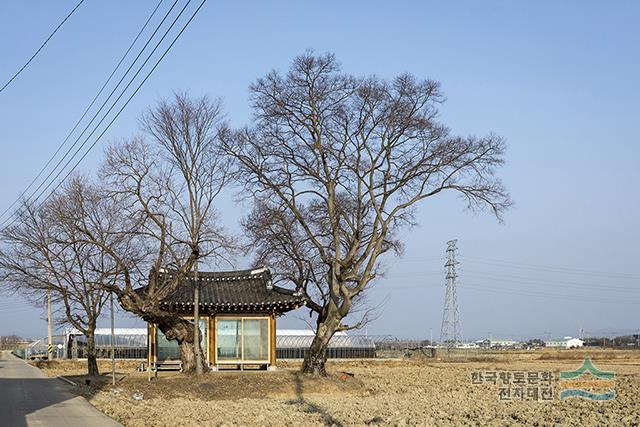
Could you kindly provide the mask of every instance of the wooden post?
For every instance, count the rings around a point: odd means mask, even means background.
[[[271,314],[269,322],[270,338],[270,364],[275,367],[276,363],[276,325],[275,314]]]
[[[147,363],[148,381],[151,381],[151,325],[147,321]]]
[[[148,365],[147,369],[148,373],[148,381],[151,381],[151,365],[155,362],[156,352],[156,329],[154,324],[148,322]]]
[[[216,328],[215,315],[209,316],[209,352],[208,350],[209,358],[209,362],[212,366],[216,364],[216,332],[217,334]]]

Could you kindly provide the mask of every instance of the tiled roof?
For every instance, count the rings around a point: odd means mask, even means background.
[[[305,298],[291,290],[272,285],[270,271],[265,267],[248,270],[220,272],[200,272],[198,276],[200,284],[199,306],[203,312],[272,312],[281,313],[292,310],[305,304]],[[177,288],[174,294],[164,300],[162,304],[172,306],[179,309],[192,310],[193,305],[195,282],[189,276],[183,279]],[[166,277],[171,275],[170,271],[161,275]]]

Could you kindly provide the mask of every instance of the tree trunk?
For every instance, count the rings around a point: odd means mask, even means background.
[[[193,323],[187,320],[178,318],[165,318],[157,323],[159,328],[168,340],[175,340],[180,347],[183,372],[189,373],[193,373],[197,372],[196,347],[194,345],[194,335],[195,329]],[[206,358],[202,351],[201,344],[197,349],[200,353],[200,362],[201,372],[208,372],[209,370],[206,362]]]
[[[195,331],[193,323],[187,320],[180,318],[178,314],[168,312],[152,307],[146,307],[139,305],[136,300],[126,293],[119,293],[118,298],[120,304],[125,310],[138,315],[148,322],[156,324],[168,340],[175,340],[180,347],[183,372],[192,373],[196,371],[196,351],[194,344],[194,333]],[[207,360],[202,351],[202,345],[197,348],[200,354],[200,364],[202,368],[201,372],[205,373],[209,371]],[[202,337],[198,340],[202,343]]]
[[[95,335],[92,329],[91,332],[87,333],[87,367],[89,376],[99,376],[99,371],[97,362],[95,340]]]
[[[194,331],[195,337],[194,341],[195,363],[195,372],[199,375],[203,373],[202,366],[202,360],[203,362],[201,347],[201,337],[199,325],[200,320],[199,311],[199,304],[200,284],[198,278],[198,261],[196,260],[194,264],[194,326],[195,324]]]
[[[332,337],[335,333],[339,325],[339,321],[335,317],[324,321],[318,320],[317,327],[317,331],[309,349],[305,356],[301,370],[302,373],[311,375],[324,377],[328,376],[325,366],[327,358],[327,348]]]

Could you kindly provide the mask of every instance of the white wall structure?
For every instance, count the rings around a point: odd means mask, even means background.
[[[576,338],[569,337],[565,337],[561,339],[556,339],[545,341],[545,346],[555,348],[567,348],[565,349],[583,347],[584,341],[580,339]]]
[[[566,344],[566,348],[574,348],[583,347],[584,343],[584,341],[580,339],[576,338],[572,338],[572,339],[567,340]]]

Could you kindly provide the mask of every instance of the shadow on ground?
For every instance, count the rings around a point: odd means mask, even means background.
[[[303,374],[297,373],[295,375],[295,387],[296,399],[289,402],[291,404],[300,405],[303,411],[310,413],[317,413],[322,417],[323,423],[327,426],[344,427],[343,423],[337,419],[324,408],[307,400],[304,396]]]

